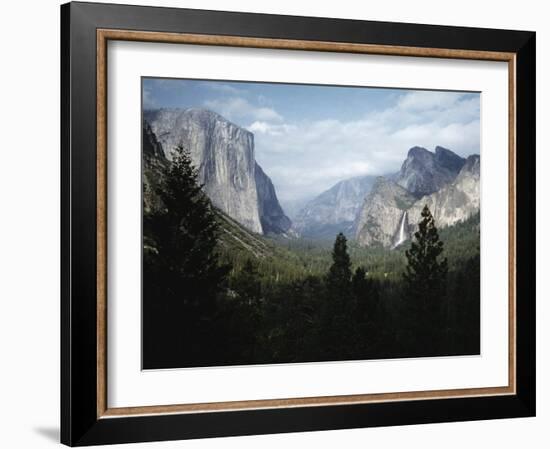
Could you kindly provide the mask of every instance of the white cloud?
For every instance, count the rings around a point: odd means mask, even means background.
[[[455,93],[451,92],[431,91],[412,91],[400,97],[398,102],[398,106],[400,109],[412,111],[426,111],[432,109],[444,110],[450,108],[457,102],[458,102],[460,97]]]
[[[274,136],[279,136],[290,132],[296,129],[296,126],[287,124],[276,124],[270,123],[263,121],[256,121],[246,128],[253,133],[257,132]]]
[[[204,82],[203,84],[206,88],[211,90],[212,91],[225,94],[238,95],[242,94],[243,90],[237,88],[231,85],[227,84],[220,83]]]
[[[240,123],[249,123],[252,121],[279,122],[283,121],[281,115],[271,108],[263,106],[255,106],[247,100],[241,97],[229,97],[220,99],[207,100],[204,102],[204,106],[219,113],[228,119]]]
[[[142,98],[143,106],[146,109],[150,109],[156,107],[156,103],[152,94],[151,90],[147,88],[143,88],[143,94]]]
[[[431,150],[438,145],[446,147],[463,156],[479,152],[480,133],[479,116],[479,97],[451,92],[427,91],[407,91],[387,97],[390,103],[385,108],[373,110],[365,115],[346,121],[328,117],[322,120],[310,120],[306,117],[298,121],[289,121],[273,108],[269,98],[261,95],[253,97],[231,85],[219,84],[209,84],[212,90],[220,93],[219,97],[204,101],[203,106],[216,111],[228,119],[250,130],[255,136],[256,158],[273,181],[280,199],[285,203],[315,196],[343,179],[366,174],[381,175],[397,171],[405,158],[410,147],[422,146]]]
[[[397,171],[410,148],[417,145],[433,150],[437,144],[446,147],[464,156],[479,152],[480,132],[478,98],[438,92],[411,92],[398,97],[396,103],[382,111],[374,112],[350,121],[342,121],[333,119],[292,123],[256,120],[247,128],[255,134],[256,158],[274,182],[279,196],[284,201],[292,201],[314,196],[329,188],[342,179],[365,174],[380,175]]]

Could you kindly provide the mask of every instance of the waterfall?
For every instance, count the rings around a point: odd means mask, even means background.
[[[399,230],[396,237],[397,237],[395,242],[393,246],[393,248],[395,248],[402,244],[403,242],[407,240],[408,237],[406,232],[407,222],[407,218],[408,212],[404,210],[400,223]]]

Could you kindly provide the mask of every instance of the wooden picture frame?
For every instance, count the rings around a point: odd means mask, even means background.
[[[529,32],[238,13],[86,3],[76,2],[61,6],[62,93],[61,98],[62,129],[61,188],[62,211],[61,248],[62,259],[61,300],[61,441],[70,446],[99,444],[320,430],[452,421],[535,416],[535,33]],[[108,408],[106,340],[107,326],[106,286],[107,272],[107,83],[107,42],[115,40],[295,50],[498,61],[508,62],[509,71],[509,242],[509,339],[508,386],[499,387],[281,399],[117,408]]]

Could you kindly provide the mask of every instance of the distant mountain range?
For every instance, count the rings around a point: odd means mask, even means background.
[[[306,204],[298,214],[293,223],[293,230],[300,235],[309,238],[333,238],[339,232],[343,232],[350,238],[354,233],[354,222],[366,196],[371,189],[377,176],[362,176],[341,181]]]
[[[293,230],[304,237],[315,238],[331,238],[339,231],[354,239],[362,246],[379,246],[391,248],[408,240],[420,218],[421,209],[427,204],[433,214],[438,226],[450,226],[466,219],[479,211],[479,155],[473,155],[465,159],[448,149],[438,146],[433,153],[422,147],[412,147],[403,163],[399,172],[381,177],[365,176],[342,181],[318,196],[306,205],[298,215],[293,225]]]
[[[153,189],[163,177],[172,157],[172,150],[180,145],[190,150],[192,159],[199,172],[199,179],[212,202],[219,210],[252,233],[268,235],[300,236],[312,239],[333,239],[338,232],[343,232],[364,247],[376,245],[388,248],[396,247],[408,239],[419,221],[422,209],[427,203],[439,227],[449,226],[465,220],[479,211],[479,155],[463,158],[448,149],[438,146],[433,153],[422,147],[411,147],[398,173],[382,176],[364,176],[343,180],[305,204],[296,215],[292,223],[281,207],[272,181],[256,161],[254,151],[254,134],[232,123],[217,113],[204,109],[159,109],[144,111],[143,134],[144,183],[147,194],[143,196],[145,210],[158,206]]]

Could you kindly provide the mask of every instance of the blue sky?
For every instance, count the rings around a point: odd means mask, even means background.
[[[444,146],[463,156],[480,152],[480,94],[472,93],[352,87],[318,86],[289,84],[143,78],[143,103],[145,109],[203,107],[217,112],[236,124],[254,133],[256,159],[273,181],[283,205],[304,201],[315,196],[343,179],[367,174],[378,175],[397,171],[410,148],[417,145],[433,150],[436,145]]]

